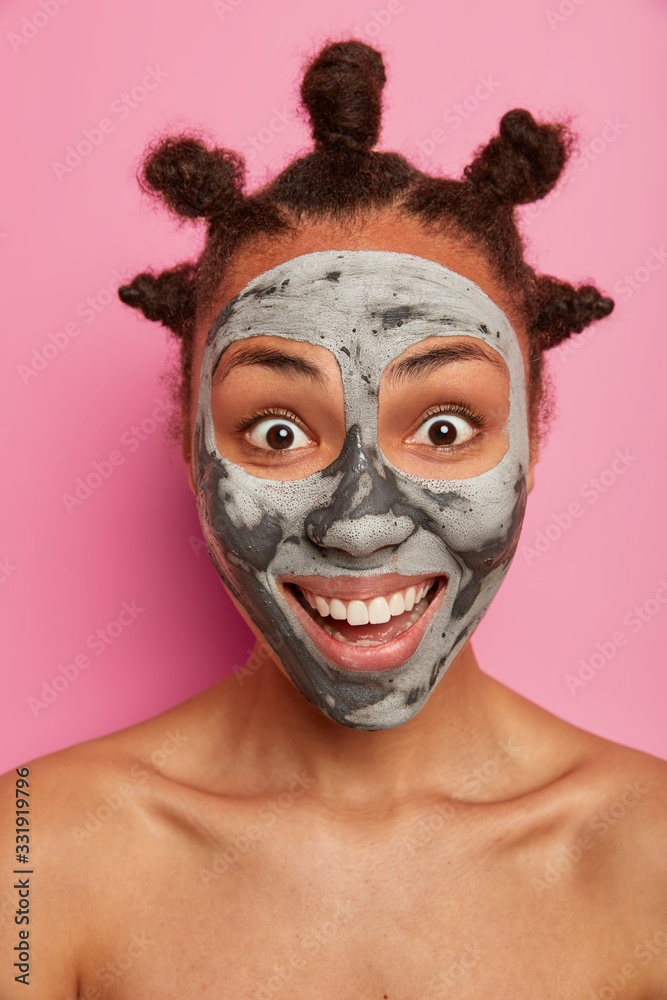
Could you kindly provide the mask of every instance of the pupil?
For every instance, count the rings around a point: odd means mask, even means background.
[[[456,437],[456,429],[451,422],[444,420],[440,420],[433,423],[429,429],[429,437],[433,444],[440,445],[447,445],[452,444]]]
[[[290,446],[294,440],[294,435],[292,430],[286,425],[274,425],[267,431],[267,440],[270,446],[275,449],[284,449]]]

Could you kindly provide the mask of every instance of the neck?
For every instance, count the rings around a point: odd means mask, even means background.
[[[375,803],[384,808],[423,796],[443,795],[455,798],[478,786],[491,761],[509,763],[519,733],[507,701],[507,689],[480,671],[472,648],[468,642],[437,686],[421,711],[406,724],[389,730],[369,731],[350,729],[327,718],[295,689],[264,645],[257,643],[242,675],[227,682],[227,734],[234,758],[252,775],[276,787],[305,772],[312,781],[318,798],[340,809],[370,808]]]

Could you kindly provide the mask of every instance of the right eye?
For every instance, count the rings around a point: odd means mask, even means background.
[[[447,411],[443,412],[425,421],[413,436],[416,443],[422,443],[437,446],[455,446],[464,443],[474,436],[474,429],[469,421],[460,416]]]
[[[307,446],[311,442],[303,430],[292,421],[284,417],[272,417],[261,421],[253,426],[247,435],[248,440],[256,447],[270,451],[282,451],[293,450]]]

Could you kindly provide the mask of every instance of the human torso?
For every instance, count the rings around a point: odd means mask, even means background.
[[[665,763],[590,736],[554,720],[555,740],[543,712],[536,727],[517,732],[529,773],[520,792],[507,777],[513,766],[509,744],[463,785],[462,794],[448,796],[418,787],[391,803],[380,794],[351,806],[322,793],[313,768],[286,773],[266,792],[266,773],[247,773],[232,744],[225,755],[211,754],[220,723],[215,702],[204,699],[132,728],[35,762],[30,779],[36,869],[33,883],[31,997],[40,1000],[320,1000],[667,1000],[667,896]],[[15,945],[10,906],[15,892],[2,892],[0,939],[5,952]],[[0,998],[24,995],[6,969],[0,971]],[[549,777],[534,762],[555,759]],[[220,763],[211,788],[212,761]]]
[[[397,813],[333,815],[316,800],[305,773],[277,796],[224,799],[152,777],[149,794],[122,808],[97,835],[105,840],[105,858],[87,892],[88,918],[96,928],[81,968],[81,996],[96,986],[108,1000],[219,998],[242,1000],[279,996],[312,1000],[429,1000],[483,1000],[573,1000],[622,995],[625,1000],[658,1000],[653,987],[664,927],[645,914],[639,898],[629,898],[615,863],[613,802],[596,802],[594,792],[583,812],[576,806],[582,790],[550,789],[519,801],[458,805],[450,800],[414,802]],[[627,792],[627,810],[633,809],[632,793]]]

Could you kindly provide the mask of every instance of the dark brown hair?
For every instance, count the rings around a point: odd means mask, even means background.
[[[529,414],[537,439],[545,431],[552,412],[551,395],[545,383],[543,352],[611,312],[615,304],[590,284],[575,286],[546,275],[538,275],[524,260],[524,245],[516,223],[515,206],[539,200],[551,191],[562,172],[575,139],[564,124],[537,123],[528,110],[512,109],[501,118],[498,134],[479,150],[459,180],[425,174],[398,153],[373,150],[380,135],[385,67],[379,51],[353,39],[327,45],[308,65],[301,86],[302,104],[310,120],[315,149],[290,163],[274,180],[252,194],[243,194],[245,162],[237,152],[224,148],[208,149],[200,139],[186,135],[164,138],[147,152],[139,180],[144,190],[157,195],[180,217],[207,220],[206,243],[197,263],[188,262],[159,273],[143,272],[117,291],[122,301],[169,328],[180,340],[180,368],[175,383],[175,396],[185,423],[178,424],[177,433],[188,432],[193,354],[197,318],[208,312],[216,299],[228,262],[244,242],[293,232],[305,223],[321,220],[344,223],[362,220],[365,213],[385,209],[417,219],[429,232],[457,238],[481,253],[510,296],[530,341]]]

